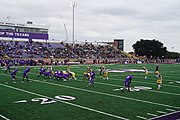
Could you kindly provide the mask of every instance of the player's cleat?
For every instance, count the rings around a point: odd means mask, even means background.
[[[124,93],[123,89],[121,89],[121,92]]]

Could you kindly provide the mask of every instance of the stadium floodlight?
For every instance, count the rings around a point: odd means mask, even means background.
[[[74,40],[74,8],[76,7],[78,7],[78,2],[70,2],[70,7],[72,7],[73,9],[73,19],[72,32],[72,36],[73,48],[74,48],[75,41]]]
[[[174,51],[174,47],[172,45],[171,49],[172,47],[172,53]]]
[[[10,16],[7,16],[7,19],[9,23]]]

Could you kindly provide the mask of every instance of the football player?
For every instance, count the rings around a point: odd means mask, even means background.
[[[43,74],[45,74],[46,70],[46,69],[43,65],[40,69],[39,73],[38,78]]]
[[[104,80],[108,80],[108,70],[106,68],[103,72],[103,78]]]
[[[90,73],[89,85],[88,83],[87,88],[91,85],[94,87],[96,87],[94,85],[95,77],[95,73],[96,72],[92,71]]]
[[[6,66],[4,73],[6,73],[8,71],[10,74],[10,69],[11,65],[12,64],[8,63],[6,65],[5,63],[5,68]]]
[[[126,89],[127,88],[130,93],[130,85],[133,78],[133,76],[132,75],[128,75],[124,81],[124,87],[121,91],[123,92],[125,88]]]
[[[105,69],[105,66],[101,66],[100,69],[100,75],[102,75]]]
[[[144,79],[147,79],[148,71],[146,67],[144,65],[143,68],[144,72],[145,70],[145,74]]]
[[[160,90],[162,82],[162,77],[158,71],[155,72],[157,78],[157,82],[156,80],[158,86],[157,89]]]
[[[28,78],[28,74],[30,71],[30,67],[28,67],[24,70],[23,75],[23,76],[22,80],[23,82],[25,77],[28,82],[29,82]]]
[[[12,81],[15,82],[15,78],[17,71],[18,73],[18,68],[17,68],[11,72]]]
[[[90,73],[88,73],[84,72],[83,75],[84,75],[83,82],[84,82],[87,77],[89,81],[90,77]]]

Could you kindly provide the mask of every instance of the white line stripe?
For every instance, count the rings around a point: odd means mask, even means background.
[[[148,113],[146,114],[154,117],[158,116],[158,115],[150,113]]]
[[[176,111],[177,110],[169,109],[165,109],[172,112]]]
[[[140,116],[135,116],[142,119],[147,120],[147,118]]]
[[[133,82],[138,83],[147,84],[156,85],[156,83],[154,83],[142,82],[133,80]],[[163,86],[174,87],[180,88],[180,86],[173,85],[163,84]],[[143,79],[141,77],[136,76],[136,78],[140,78]],[[112,80],[116,80],[116,81],[120,79],[114,79]],[[168,81],[173,81],[171,80],[165,80]],[[114,76],[118,76],[119,77],[118,75],[114,75]],[[155,80],[153,79],[148,79],[151,80]],[[120,76],[122,76],[121,74]],[[164,79],[163,81],[165,81]]]
[[[166,114],[166,112],[162,111],[158,111],[156,112]]]
[[[160,91],[150,90],[142,90],[144,91],[153,92],[157,93],[166,94],[178,96],[180,96],[180,94],[167,92]],[[95,83],[109,86],[121,87],[125,87],[123,86],[117,85],[105,83],[99,82],[95,82]],[[76,81],[80,81],[81,80],[76,80]],[[81,81],[81,82],[82,82],[83,81]]]
[[[23,103],[28,102],[26,100],[22,100],[20,101],[16,101],[13,103]]]
[[[101,92],[95,91],[84,89],[74,87],[63,85],[52,83],[48,82],[38,81],[31,79],[32,80],[36,82],[39,82],[48,84],[52,85],[59,86],[67,88],[69,88],[77,90],[84,91],[88,92],[93,93],[104,95],[114,97],[126,99],[134,101],[142,102],[145,103],[157,105],[167,107],[175,108],[180,109],[180,107],[173,106],[164,104],[158,103],[147,101],[142,100],[138,99],[131,98],[122,96],[115,95]]]
[[[0,117],[6,120],[11,120],[6,117],[0,114]]]
[[[160,91],[150,90],[143,90],[145,91],[159,93],[164,94],[175,95],[176,96],[180,96],[180,94],[167,92]],[[125,87],[123,86],[117,85],[105,83],[99,82],[94,82],[98,84],[106,85],[109,86],[107,85],[111,86],[122,87]],[[78,81],[83,82],[80,80],[75,80]],[[30,73],[33,74],[35,73]]]
[[[78,107],[84,109],[98,113],[102,114],[116,118],[124,120],[129,120],[129,119],[115,115],[101,111],[90,108],[75,104],[68,102],[63,101],[53,98],[47,96],[32,92],[28,91],[18,88],[3,84],[0,83],[0,85],[6,87],[20,91],[34,95],[41,97],[43,97],[55,100],[66,104]]]
[[[180,112],[180,111],[177,111],[163,115],[159,116],[149,119],[150,120],[154,120],[158,118],[159,118],[173,114]]]
[[[115,95],[101,92],[95,91],[84,89],[73,87],[64,85],[58,84],[47,82],[37,80],[33,79],[28,79],[31,80],[32,80],[36,82],[48,84],[62,87],[73,89],[81,91],[86,91],[87,92],[99,94],[113,97],[126,99],[130,100],[135,101],[146,103],[156,105],[167,107],[176,108],[176,109],[180,109],[180,107],[168,105],[154,102],[141,100],[142,99],[137,99],[121,96]],[[5,75],[8,76],[10,75]],[[22,77],[17,77],[20,78]]]

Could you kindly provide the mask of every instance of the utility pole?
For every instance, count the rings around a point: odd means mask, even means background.
[[[78,2],[70,2],[70,7],[73,7],[73,17],[72,30],[72,37],[73,47],[73,49],[75,44],[74,35],[75,37],[74,32],[74,8],[78,6]]]

